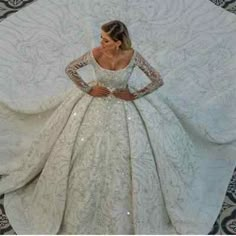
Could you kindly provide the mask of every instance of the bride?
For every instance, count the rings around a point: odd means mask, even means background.
[[[4,204],[6,213],[13,228],[17,234],[206,234],[210,231],[222,205],[227,186],[222,186],[219,180],[225,172],[233,172],[233,168],[217,147],[208,149],[200,142],[193,139],[171,109],[158,95],[158,89],[165,84],[159,73],[137,50],[133,49],[127,28],[123,22],[115,20],[101,26],[101,45],[85,53],[68,64],[65,71],[69,77],[79,88],[71,93],[54,112],[21,162],[1,169],[0,194],[5,194]],[[129,79],[136,66],[152,81],[139,91],[129,86]],[[91,64],[96,74],[97,80],[90,83],[84,81],[76,70]]]

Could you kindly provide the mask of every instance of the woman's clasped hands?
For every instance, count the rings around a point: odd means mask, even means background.
[[[117,89],[113,91],[111,91],[107,88],[99,85],[96,85],[92,87],[92,88],[89,92],[90,95],[95,97],[99,97],[108,96],[111,94],[118,98],[128,101],[131,101],[136,99],[136,96],[131,93],[130,93],[129,89]]]
[[[136,99],[136,96],[131,93],[130,93],[129,89],[119,89],[112,92],[112,94],[116,97],[127,101],[131,101]]]

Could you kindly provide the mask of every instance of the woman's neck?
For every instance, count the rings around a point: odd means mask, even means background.
[[[116,50],[110,50],[102,49],[104,54],[108,57],[111,58],[117,57],[121,55],[123,55],[123,50],[122,49]]]

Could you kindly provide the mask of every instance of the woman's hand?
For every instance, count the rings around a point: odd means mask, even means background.
[[[112,92],[112,94],[116,97],[127,101],[131,101],[136,99],[136,96],[131,93],[130,93],[129,89],[119,89]]]
[[[100,97],[107,96],[111,93],[110,90],[105,87],[97,85],[93,86],[92,89],[87,93],[90,95],[96,97]]]

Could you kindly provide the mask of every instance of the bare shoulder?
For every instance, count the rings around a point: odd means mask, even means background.
[[[102,52],[102,51],[100,47],[96,47],[92,49],[92,52],[95,59],[99,58],[100,56],[101,58]]]

